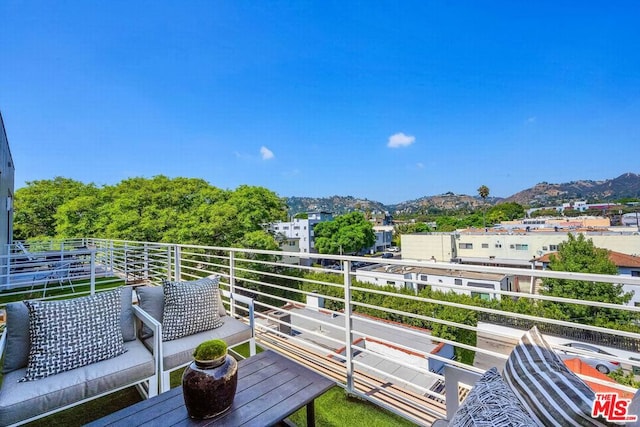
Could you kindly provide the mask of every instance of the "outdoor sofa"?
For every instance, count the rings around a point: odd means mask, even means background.
[[[152,347],[156,336],[163,337],[159,346],[159,381],[160,393],[170,390],[170,373],[187,365],[193,361],[193,351],[202,341],[219,338],[225,341],[230,348],[245,343],[249,343],[250,355],[255,355],[254,320],[254,304],[251,298],[219,289],[218,285],[219,277],[214,275],[202,279],[178,282],[165,281],[162,286],[143,286],[136,288],[139,306],[153,319],[155,334],[149,329],[143,328],[141,337],[146,345]],[[238,310],[241,306],[235,306],[235,302],[242,303],[248,315],[248,324],[227,313],[221,295],[229,299],[230,306]]]
[[[136,386],[147,398],[158,394],[159,345],[153,340],[145,344],[136,336],[137,321],[159,331],[155,321],[132,303],[132,289],[127,286],[87,296],[57,301],[30,301],[9,303],[6,307],[7,319],[6,328],[0,339],[0,356],[3,360],[3,376],[0,391],[0,425],[19,425],[131,386]]]

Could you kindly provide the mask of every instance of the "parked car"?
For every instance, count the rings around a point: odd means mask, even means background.
[[[608,374],[612,371],[619,369],[619,362],[602,359],[600,355],[612,356],[616,357],[616,356],[601,349],[595,346],[581,343],[571,342],[562,345],[568,349],[558,349],[561,358],[566,359],[577,358],[595,368],[600,372],[604,374]],[[588,352],[592,352],[594,356],[581,354],[571,351],[571,349],[576,349]]]
[[[399,252],[400,250],[400,248],[396,246],[392,246],[387,249],[387,250],[391,252]]]
[[[382,258],[393,258],[394,256],[394,254],[389,252],[386,252],[381,255]]]

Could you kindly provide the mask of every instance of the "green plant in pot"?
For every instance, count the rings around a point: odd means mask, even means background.
[[[202,365],[209,364],[219,365],[222,362],[227,354],[227,343],[220,339],[215,339],[202,342],[197,346],[193,353],[193,356],[196,362]]]
[[[237,386],[237,361],[227,353],[227,345],[223,340],[215,339],[202,342],[193,352],[194,360],[185,370],[182,378],[184,400],[189,416],[198,419],[206,419],[214,417],[228,410],[232,405]]]

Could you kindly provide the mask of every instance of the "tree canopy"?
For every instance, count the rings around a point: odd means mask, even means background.
[[[67,202],[80,197],[86,196],[90,197],[96,193],[97,189],[93,184],[86,184],[67,178],[57,177],[52,180],[39,180],[27,182],[27,186],[16,190],[14,197],[14,238],[18,240],[41,236],[46,237],[56,236],[57,221],[55,215],[59,208]],[[80,222],[83,211],[79,209],[75,222]],[[79,203],[77,207],[82,209],[83,203]]]
[[[490,208],[487,212],[487,218],[488,222],[493,224],[505,221],[513,220],[525,217],[525,211],[524,207],[519,204],[515,202],[504,202],[506,203],[501,203]]]
[[[241,245],[244,239],[261,240],[257,234],[262,234],[263,246],[274,247],[269,241],[270,236],[263,230],[263,223],[286,219],[286,204],[276,194],[262,187],[241,186],[234,190],[223,190],[212,186],[202,179],[188,178],[169,178],[161,175],[151,178],[132,178],[124,180],[113,186],[96,187],[92,184],[87,185],[66,178],[29,182],[26,187],[18,189],[15,195],[16,203],[14,224],[15,238],[20,240],[41,237],[53,238],[94,237],[146,241],[228,246]]]
[[[568,241],[559,244],[557,253],[550,256],[549,270],[559,271],[604,274],[613,275],[617,274],[617,268],[614,263],[610,261],[608,250],[595,247],[591,239],[587,239],[581,233],[577,237],[572,234],[568,234]],[[632,293],[624,293],[622,285],[603,282],[546,278],[542,282],[541,294],[587,301],[594,301],[617,304],[626,304],[632,297]],[[630,314],[625,311],[601,308],[588,305],[571,304],[546,301],[541,302],[548,317],[592,324],[599,326],[609,326],[623,320],[630,321],[625,317]]]
[[[336,217],[334,220],[323,222],[316,224],[314,228],[315,244],[316,249],[321,253],[327,254],[356,253],[363,249],[370,247],[375,243],[375,235],[372,225],[361,212],[354,212]]]

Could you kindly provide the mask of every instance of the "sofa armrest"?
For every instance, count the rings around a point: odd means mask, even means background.
[[[136,305],[132,306],[134,315],[146,326],[150,328],[153,332],[153,344],[152,353],[156,362],[157,367],[159,362],[162,356],[162,347],[160,344],[162,334],[161,329],[161,324],[156,320],[148,313]]]
[[[235,301],[242,303],[247,305],[249,314],[249,323],[251,330],[252,336],[254,336],[255,332],[254,304],[254,300],[252,298],[225,290],[221,290],[222,295],[230,299],[230,304],[233,305]]]
[[[445,393],[447,417],[448,421],[452,419],[459,406],[459,396],[458,392],[459,384],[465,384],[472,387],[474,383],[482,377],[482,374],[471,370],[458,367],[450,364],[446,364],[444,369],[445,375]]]
[[[6,326],[0,337],[0,359],[1,361],[4,354],[4,351],[6,346],[7,338],[7,331]]]

